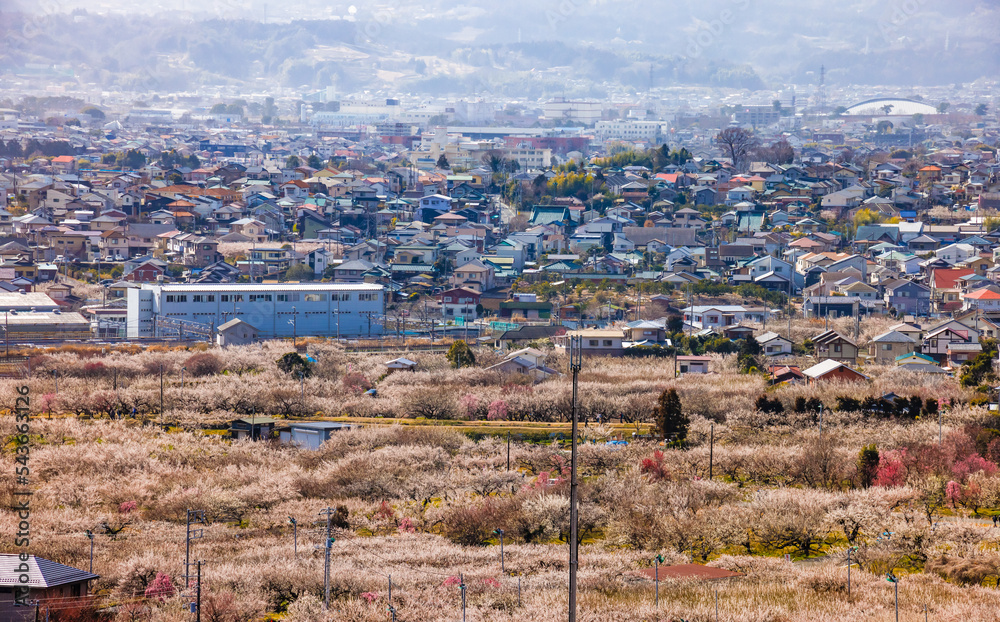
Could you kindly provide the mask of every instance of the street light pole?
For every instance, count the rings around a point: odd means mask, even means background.
[[[498,535],[500,540],[500,550],[501,572],[505,574],[504,548],[504,533],[505,533],[503,529],[496,529],[493,533]]]
[[[655,605],[658,610],[659,592],[659,586],[658,567],[659,563],[663,560],[662,555],[658,554],[654,559],[654,571],[655,593]]]
[[[851,598],[851,567],[852,563],[851,558],[851,554],[855,547],[849,546],[847,551],[848,559],[848,600],[852,599]]]
[[[571,455],[570,513],[569,610],[569,622],[576,622],[578,555],[578,492],[577,465],[578,397],[578,380],[579,372],[582,366],[582,336],[572,336],[570,340],[570,365],[573,377],[572,402]]]
[[[294,556],[297,560],[297,522],[295,518],[289,516],[289,521],[293,526],[293,544]]]
[[[898,580],[894,581],[895,603],[895,618],[896,622],[898,622],[899,618],[898,611]]]

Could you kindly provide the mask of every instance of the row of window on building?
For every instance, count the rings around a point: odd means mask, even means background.
[[[327,293],[318,293],[306,294],[293,293],[289,294],[276,294],[277,302],[325,302],[327,298]],[[192,294],[191,303],[215,303],[215,294]],[[274,294],[251,294],[246,296],[249,302],[274,302]],[[244,302],[246,297],[242,294],[222,294],[219,301],[223,303],[232,302]],[[165,298],[166,303],[188,303],[188,294],[168,294]],[[330,301],[338,301],[347,302],[351,301],[351,293],[334,293],[330,295]],[[376,293],[359,293],[358,300],[362,302],[376,301],[378,297]]]

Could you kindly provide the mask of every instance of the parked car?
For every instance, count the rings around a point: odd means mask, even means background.
[[[60,254],[55,257],[55,263],[61,263],[65,262],[65,256]]]

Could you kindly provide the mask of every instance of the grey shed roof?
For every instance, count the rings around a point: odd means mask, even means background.
[[[353,427],[353,424],[342,423],[338,422],[316,421],[300,421],[296,422],[288,422],[288,428],[296,428],[314,430],[318,431],[323,430],[349,429]]]
[[[254,326],[244,321],[239,318],[234,318],[216,327],[218,331],[226,331],[232,328],[244,325],[255,331],[257,330]]]
[[[17,554],[0,554],[0,586],[26,585],[30,588],[46,588],[100,578],[97,575],[58,563],[47,559],[29,555],[27,563],[28,567],[28,583],[24,584],[19,581],[20,573],[15,570],[21,562]]]
[[[887,332],[877,336],[872,339],[873,342],[882,343],[916,343],[914,339],[902,333],[895,330],[891,330]]]

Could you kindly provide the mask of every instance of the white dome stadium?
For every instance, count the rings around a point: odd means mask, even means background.
[[[894,98],[878,98],[852,105],[843,114],[854,116],[911,116],[915,114],[937,114],[937,109],[933,106],[913,100]],[[887,113],[886,110],[887,106],[891,107]]]

